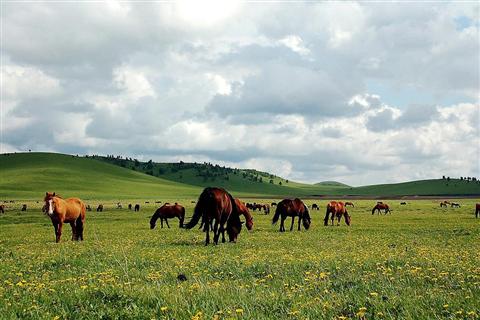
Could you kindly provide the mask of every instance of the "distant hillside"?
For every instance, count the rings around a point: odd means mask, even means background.
[[[340,183],[328,181],[313,185],[294,182],[267,173],[249,169],[226,168],[208,163],[167,163],[141,162],[134,160],[109,157],[81,157],[51,153],[20,153],[0,155],[0,199],[40,199],[46,191],[55,191],[66,197],[77,196],[87,199],[187,199],[197,198],[203,187],[210,186],[223,187],[240,197],[254,196],[259,197],[294,197],[325,196],[333,198],[347,195],[381,197],[410,195],[436,195],[440,196],[459,195],[480,195],[480,182],[464,181],[453,179],[449,181],[440,179],[357,187],[350,187]]]
[[[334,181],[324,181],[322,182],[317,183],[314,185],[323,186],[328,186],[343,187],[347,187],[349,188],[350,186],[346,184]]]

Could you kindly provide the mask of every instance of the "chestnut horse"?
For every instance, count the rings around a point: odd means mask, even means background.
[[[45,203],[44,207],[51,220],[55,230],[56,238],[56,243],[60,242],[62,231],[63,223],[70,223],[72,230],[72,240],[83,240],[83,235],[86,213],[86,208],[84,203],[79,198],[73,198],[63,199],[54,193],[46,192],[46,195],[44,199]]]
[[[475,216],[477,219],[480,214],[480,203],[476,203],[476,207]]]
[[[281,215],[280,233],[285,231],[284,222],[287,217],[292,217],[292,220],[290,230],[291,231],[293,230],[294,222],[295,217],[298,216],[298,232],[301,229],[300,224],[301,219],[304,227],[307,231],[309,228],[311,223],[311,219],[309,214],[308,209],[304,203],[300,199],[296,198],[293,200],[289,199],[285,199],[278,203],[276,209],[275,214],[272,220],[272,224],[276,224]]]
[[[246,226],[248,230],[252,230],[253,228],[253,218],[245,204],[242,202],[237,198],[233,199],[235,200],[236,208],[237,206],[238,215],[243,215],[245,218],[246,222]],[[234,225],[236,224],[231,224]]]
[[[202,217],[204,224],[203,232],[206,232],[206,238],[205,245],[208,245],[210,241],[210,234],[209,236],[211,222],[214,222],[214,243],[218,244],[219,235],[222,234],[222,242],[225,242],[225,236],[226,224],[232,214],[233,219],[237,220],[239,214],[236,205],[234,198],[226,191],[224,189],[211,187],[207,187],[203,191],[200,196],[195,207],[193,215],[191,219],[185,226],[186,229],[190,229],[194,227]]]
[[[331,213],[331,215],[332,227],[334,224],[334,220],[336,216],[337,219],[337,225],[340,225],[340,221],[342,216],[344,216],[345,220],[345,222],[349,227],[351,223],[351,218],[347,211],[346,206],[343,202],[332,201],[327,204],[326,214],[324,220],[324,225],[328,227],[328,220]]]
[[[345,208],[346,206],[350,206],[354,207],[354,204],[351,202],[345,202]]]
[[[383,211],[384,209],[384,214],[390,213],[391,215],[391,210],[390,210],[388,205],[380,202],[381,203],[377,203],[372,210],[372,216],[374,213],[376,209],[378,212],[379,215],[382,209]]]
[[[156,223],[157,219],[161,218],[161,228],[163,228],[163,222],[165,221],[168,228],[170,228],[167,218],[168,219],[177,217],[179,220],[179,227],[182,228],[185,215],[185,208],[179,204],[175,203],[174,205],[165,204],[156,210],[152,216],[150,220],[150,228],[154,230]]]

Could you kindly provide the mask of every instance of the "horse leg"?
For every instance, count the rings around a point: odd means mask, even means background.
[[[161,228],[163,228],[163,218],[164,217],[160,218],[161,222]]]
[[[279,231],[282,232],[286,231],[285,230],[284,224],[285,218],[284,216],[281,216],[281,220],[280,229]]]
[[[208,226],[210,222],[208,217],[206,217],[206,222],[205,220],[206,226],[205,224],[206,237],[206,241],[205,246],[207,246],[208,245],[210,241],[210,237],[209,234],[210,228],[206,227]]]
[[[76,221],[76,240],[79,241],[83,241],[83,237],[84,221],[85,220],[80,217],[78,217]]]
[[[214,232],[214,243],[217,244],[218,244],[219,232],[219,222],[217,221],[215,221],[213,232]]]
[[[168,228],[170,228],[169,223],[168,225],[168,220],[169,219],[165,218],[165,221]]]
[[[58,224],[56,238],[56,243],[60,242],[62,231],[63,223],[61,220]]]
[[[72,230],[72,239],[71,239],[72,241],[77,240],[78,236],[76,232],[76,226],[75,221],[70,223]]]
[[[56,239],[58,239],[58,223],[52,221],[52,223],[54,227],[54,228]],[[58,242],[57,240],[56,242]]]
[[[299,215],[298,220],[298,231],[302,230],[301,229],[301,218]]]
[[[293,215],[292,218],[290,230],[291,232],[293,230],[294,222],[295,217]]]

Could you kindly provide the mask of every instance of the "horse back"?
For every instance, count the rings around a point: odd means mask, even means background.
[[[86,208],[84,203],[78,198],[69,198],[64,200],[65,210],[64,209],[65,216],[65,220],[74,220],[81,216],[83,221],[83,219],[85,219],[86,212]]]

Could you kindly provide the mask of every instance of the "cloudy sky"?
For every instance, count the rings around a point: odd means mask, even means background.
[[[480,6],[477,2],[449,3],[432,2],[386,3],[329,2],[315,3],[274,3],[221,1],[149,2],[134,3],[110,1],[81,3],[67,2],[1,2],[2,44],[1,152],[29,150],[85,154],[116,154],[159,161],[211,161],[215,163],[266,170],[296,181],[312,182],[335,180],[354,185],[454,176],[480,176],[479,30]]]

